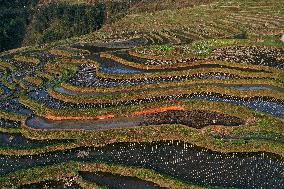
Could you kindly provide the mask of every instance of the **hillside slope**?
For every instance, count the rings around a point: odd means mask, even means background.
[[[105,22],[102,28],[89,34],[55,41],[41,45],[28,46],[0,53],[0,189],[43,188],[102,189],[108,188],[125,189],[230,189],[277,189],[284,188],[284,56],[283,27],[283,0],[220,0],[213,3],[179,9],[171,9],[154,12],[139,12],[141,6],[137,3],[137,12],[126,11],[128,16],[114,22]],[[47,11],[45,19],[56,12],[57,22],[51,21],[40,22],[38,33],[48,30],[55,33],[68,33],[67,28],[74,23],[80,23],[88,11],[78,11],[78,20],[73,20],[66,15],[73,15],[72,11],[65,7],[57,14],[56,9]],[[82,7],[91,8],[84,3],[64,5],[76,9]],[[64,13],[63,22],[58,21],[60,13]],[[57,6],[52,3],[41,7]],[[81,25],[76,29],[86,29]]]
[[[278,34],[283,33],[284,29],[283,21],[284,13],[284,6],[283,2],[278,0],[270,1],[266,1],[262,0],[258,1],[246,2],[241,0],[225,1],[223,0],[207,5],[190,8],[184,8],[176,10],[167,10],[151,13],[130,14],[117,22],[111,24],[105,25],[101,31],[108,33],[147,32],[162,32],[169,33],[177,31],[181,32],[185,32],[194,36],[197,34],[209,38],[220,37],[224,37],[229,33],[237,35],[243,33],[253,35]]]
[[[0,3],[0,52],[6,50],[15,48],[20,47],[26,33],[26,30],[30,22],[32,15],[33,9],[36,5],[38,1],[39,0],[23,0],[19,1],[1,0]]]
[[[154,12],[166,9],[174,10],[182,7],[186,7],[210,2],[210,0],[204,0],[200,1],[192,0],[177,0],[173,1],[147,0],[124,0],[116,1],[106,0],[102,1],[92,0],[69,1],[63,0],[36,0],[14,1],[2,0],[0,9],[2,10],[0,15],[1,19],[0,40],[0,51],[2,51],[22,46],[40,44],[90,33],[100,28],[106,23],[113,23],[126,15],[131,13]]]

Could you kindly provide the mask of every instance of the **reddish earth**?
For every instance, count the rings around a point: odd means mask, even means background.
[[[133,115],[147,115],[151,114],[160,113],[172,110],[185,110],[185,108],[180,106],[168,106],[170,107],[155,108],[142,111],[134,112],[130,114]]]

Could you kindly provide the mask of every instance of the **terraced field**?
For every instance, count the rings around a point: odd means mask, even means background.
[[[107,26],[94,34],[42,46],[28,47],[2,53],[0,59],[0,188],[107,188],[112,189],[205,188],[239,188],[244,189],[257,188],[284,189],[284,43],[281,39],[283,33],[284,7],[282,1],[218,1],[208,5],[197,6],[176,11],[162,11],[155,13],[130,15],[115,23]],[[145,24],[150,17],[155,17],[159,28]],[[163,19],[174,19],[164,26],[159,18],[163,15]],[[204,15],[203,22],[195,20],[199,17],[196,13]],[[101,35],[109,30],[116,31],[105,36]],[[145,15],[144,21],[139,19]]]

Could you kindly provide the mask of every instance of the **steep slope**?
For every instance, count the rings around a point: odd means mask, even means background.
[[[167,9],[175,10],[179,8],[209,3],[213,0],[206,0],[199,1],[193,0],[176,0],[174,1],[170,0],[166,1],[156,0],[127,0],[113,1],[109,0],[99,1],[85,0],[77,1],[51,0],[47,1],[43,0],[39,2],[38,10],[35,13],[32,22],[29,27],[26,37],[24,41],[24,45],[39,44],[45,43],[75,36],[78,36],[92,32],[102,27],[106,23],[114,23],[128,14],[148,12],[154,12]]]
[[[0,39],[1,43],[0,47],[0,51],[2,51],[22,46],[46,43],[58,40],[86,34],[95,31],[100,28],[106,23],[112,23],[122,18],[128,14],[148,12],[154,12],[167,9],[173,10],[185,7],[211,2],[211,0],[203,0],[199,1],[193,0],[169,0],[165,1],[157,0],[122,0],[118,1],[106,0],[102,1],[92,0],[67,0],[34,0],[14,1],[2,0],[0,9],[2,10],[0,14],[1,20]]]
[[[100,28],[103,24],[105,20],[105,8],[104,4],[100,3],[90,5],[84,4],[80,4],[52,3],[45,6],[40,6],[34,14],[31,22],[26,33],[26,36],[24,40],[24,45],[39,44],[46,43],[70,37],[83,35],[94,31]]]
[[[38,0],[23,0],[17,1],[5,0],[1,0],[0,3],[0,52],[3,51],[10,49],[16,48],[20,46],[25,34],[26,30],[27,27],[30,22],[31,17],[32,15],[33,9],[37,3]]]

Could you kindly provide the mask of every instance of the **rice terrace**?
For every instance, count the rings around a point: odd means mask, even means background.
[[[0,189],[153,189],[284,189],[284,0],[82,0],[0,0]]]

